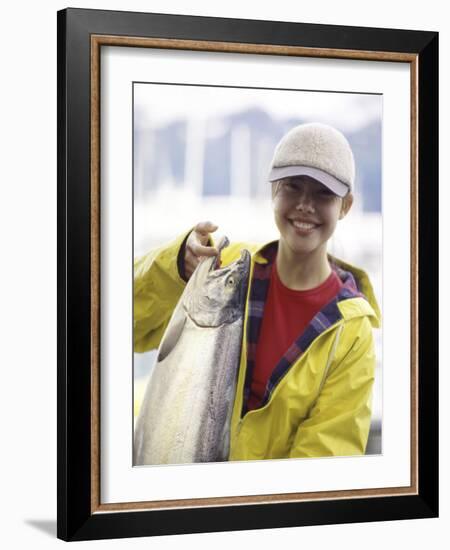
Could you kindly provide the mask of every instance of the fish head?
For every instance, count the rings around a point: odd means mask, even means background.
[[[196,269],[189,282],[190,288],[184,305],[187,314],[198,326],[207,327],[216,327],[220,325],[232,323],[244,315],[250,269],[250,252],[245,249],[241,251],[241,257],[230,264],[223,267],[218,267],[221,250],[230,243],[225,236],[218,245],[219,256],[202,260]]]

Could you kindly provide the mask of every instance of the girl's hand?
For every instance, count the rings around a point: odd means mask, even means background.
[[[208,242],[210,234],[218,229],[217,225],[209,221],[205,221],[197,224],[190,234],[186,242],[184,260],[184,269],[186,278],[189,279],[202,258],[206,256],[218,256],[218,250],[214,247],[210,246],[206,246]]]

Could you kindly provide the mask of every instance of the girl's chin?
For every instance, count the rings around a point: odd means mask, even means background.
[[[309,242],[305,242],[301,243],[296,239],[292,239],[288,238],[290,239],[285,239],[286,244],[292,253],[299,255],[303,255],[311,253],[315,251],[317,247],[313,243]]]
[[[311,238],[311,236],[305,237],[294,234],[287,235],[280,234],[280,243],[282,248],[289,250],[291,254],[294,254],[299,256],[303,256],[311,254],[319,254],[323,251],[326,255],[326,243],[318,242],[317,239]]]

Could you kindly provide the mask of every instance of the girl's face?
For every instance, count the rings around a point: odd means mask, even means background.
[[[280,233],[281,238],[293,253],[302,255],[321,251],[326,255],[326,243],[333,233],[338,220],[343,218],[349,210],[353,201],[353,197],[350,193],[342,199],[336,195],[321,183],[307,176],[287,178],[273,183],[272,188],[272,197],[275,221]]]

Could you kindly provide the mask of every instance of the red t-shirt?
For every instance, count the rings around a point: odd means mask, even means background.
[[[292,344],[303,332],[309,323],[320,310],[337,295],[343,284],[334,270],[327,279],[317,287],[309,290],[294,290],[287,287],[281,282],[274,261],[272,270],[268,293],[265,304],[264,314],[256,351],[256,358],[248,405],[249,410],[257,408],[263,397],[268,379],[278,362]]]

